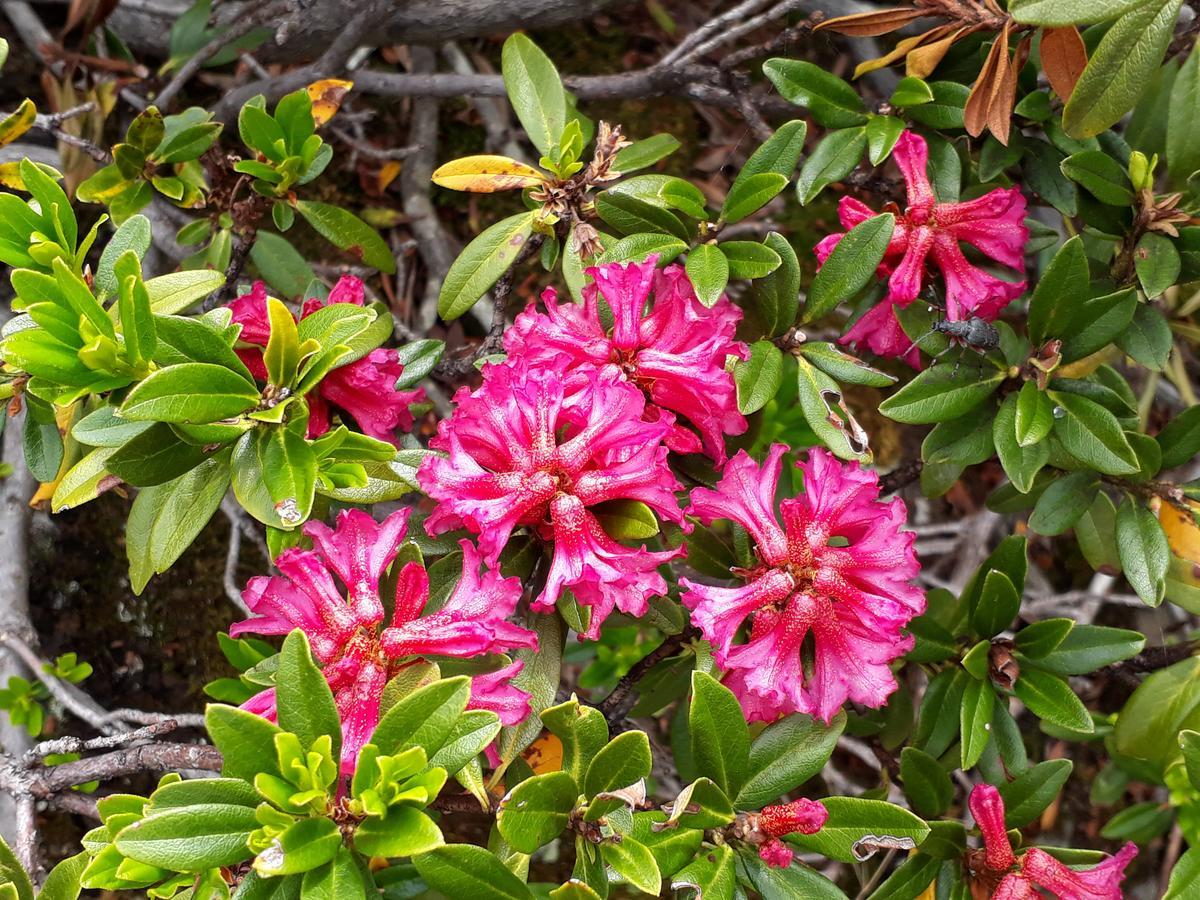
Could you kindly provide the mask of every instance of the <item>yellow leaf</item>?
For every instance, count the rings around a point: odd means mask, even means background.
[[[562,770],[563,752],[562,743],[558,737],[549,733],[543,733],[523,754],[525,760],[536,775]]]
[[[35,122],[37,113],[35,105],[30,99],[26,98],[17,110],[0,122],[0,148],[14,141],[30,129]]]
[[[387,160],[381,167],[378,176],[377,189],[382,194],[400,173],[402,169],[402,163],[398,160]]]
[[[1194,515],[1190,515],[1172,504],[1163,502],[1158,511],[1160,521],[1172,552],[1177,556],[1187,561],[1200,564],[1200,527],[1197,523]],[[1196,513],[1200,515],[1200,504],[1193,501],[1188,504]]]
[[[434,183],[453,190],[485,193],[536,186],[545,182],[546,176],[537,169],[508,157],[496,155],[479,155],[461,158],[447,163],[437,169],[432,176]]]
[[[320,127],[330,120],[337,112],[344,97],[353,86],[353,82],[339,79],[325,79],[309,85],[306,89],[312,104],[312,114],[315,126]]]

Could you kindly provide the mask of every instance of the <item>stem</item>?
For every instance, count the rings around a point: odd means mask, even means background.
[[[597,705],[608,723],[610,728],[614,730],[623,722],[636,701],[635,689],[638,683],[656,664],[680,651],[686,643],[700,637],[700,630],[690,625],[677,634],[667,636],[661,644],[641,659],[622,677],[607,697]]]

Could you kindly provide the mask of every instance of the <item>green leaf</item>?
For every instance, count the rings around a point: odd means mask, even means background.
[[[813,63],[795,59],[772,58],[763,63],[763,72],[783,97],[792,103],[808,108],[818,123],[829,129],[844,128],[864,124],[867,120],[865,107],[856,90],[845,81]]]
[[[856,421],[851,418],[842,400],[842,389],[832,378],[814,366],[804,357],[796,357],[797,377],[797,396],[805,421],[825,446],[840,458],[869,462],[872,455],[866,435]]]
[[[77,900],[81,890],[80,879],[91,858],[90,854],[85,850],[60,862],[50,871],[37,896],[38,900]],[[20,887],[18,883],[18,897]]]
[[[1062,675],[1078,675],[1087,674],[1140,653],[1145,643],[1145,637],[1138,632],[1112,627],[1077,624],[1052,653],[1038,661],[1037,665],[1042,669]]]
[[[1149,801],[1135,804],[1120,811],[1109,820],[1100,831],[1100,837],[1109,840],[1127,840],[1143,845],[1166,833],[1174,823],[1176,814],[1172,807],[1155,801]]]
[[[729,276],[728,261],[715,244],[702,244],[689,251],[685,267],[686,273],[694,288],[701,303],[708,307],[712,307],[724,292]]]
[[[121,406],[120,414],[129,420],[203,424],[234,417],[249,410],[259,402],[259,391],[239,375],[221,366],[205,363],[184,363],[157,370],[134,387]]]
[[[877,115],[872,117],[865,127],[867,140],[868,158],[872,165],[879,166],[887,159],[906,126],[903,120],[893,116]]]
[[[509,762],[534,741],[541,732],[540,711],[552,705],[561,681],[562,657],[566,630],[562,618],[557,615],[537,615],[530,626],[538,634],[538,647],[536,651],[524,649],[513,655],[524,663],[522,670],[510,683],[530,695],[532,714],[521,725],[503,728],[497,743],[497,748],[503,762]]]
[[[1179,740],[1189,781],[1194,789],[1200,790],[1200,733],[1193,730],[1184,730],[1179,733]]]
[[[680,142],[671,134],[661,133],[632,143],[618,151],[613,162],[613,170],[621,174],[650,166],[671,154],[681,146]]]
[[[1040,442],[1049,434],[1054,422],[1053,411],[1054,405],[1043,391],[1039,390],[1035,382],[1029,381],[1022,386],[1016,403],[1014,427],[1017,444],[1023,448],[1030,447]]]
[[[797,195],[802,205],[807,205],[827,186],[847,176],[858,164],[867,145],[866,128],[861,126],[833,131],[826,135],[804,163],[796,183]]]
[[[739,222],[758,210],[778,195],[788,183],[788,177],[777,172],[766,171],[743,178],[737,179],[728,192],[721,213],[722,220],[728,224]]]
[[[6,882],[14,888],[14,896],[22,900],[33,900],[34,894],[34,889],[27,872],[4,841],[0,839],[0,883]]]
[[[838,242],[818,271],[809,290],[802,321],[807,322],[820,318],[833,310],[839,303],[852,297],[873,280],[879,264],[882,260],[894,231],[895,216],[889,212],[871,218],[854,227]]]
[[[1061,645],[1071,631],[1074,623],[1072,619],[1062,618],[1052,618],[1033,623],[1019,630],[1014,638],[1015,647],[1025,656],[1036,659],[1047,656]]]
[[[970,91],[965,84],[948,81],[929,82],[929,87],[934,99],[928,103],[912,107],[907,111],[910,118],[920,123],[939,130],[960,129],[964,127],[964,108]]]
[[[658,255],[658,266],[664,266],[688,249],[687,244],[676,238],[654,233],[628,235],[612,243],[595,261],[596,265],[619,262],[636,261],[643,261],[651,254]],[[572,255],[568,246],[567,260]]]
[[[1200,890],[1200,848],[1190,848],[1179,858],[1171,872],[1166,892],[1161,900],[1186,900]]]
[[[915,812],[925,818],[936,818],[945,812],[954,796],[954,789],[948,773],[935,758],[914,747],[905,747],[901,753],[900,772],[905,794],[910,801]]]
[[[465,709],[470,695],[470,679],[464,675],[436,681],[407,695],[385,713],[372,736],[372,741],[384,755],[396,754],[412,746],[421,746],[430,758],[440,749]]]
[[[229,487],[230,477],[228,453],[209,458],[172,481],[140,490],[131,508],[126,528],[126,546],[129,557],[131,588],[139,595],[152,575],[165,572],[179,557],[211,519]]]
[[[583,783],[583,794],[590,799],[601,793],[614,791],[627,787],[649,776],[653,763],[649,742],[646,733],[639,731],[628,731],[617,736],[596,754],[588,765]]]
[[[1152,298],[1160,296],[1179,279],[1182,265],[1180,255],[1173,242],[1165,236],[1149,231],[1141,237],[1134,251],[1134,265],[1141,286],[1147,297]]]
[[[1038,763],[1011,781],[997,786],[1005,805],[1005,822],[1009,828],[1021,828],[1034,821],[1055,798],[1071,774],[1073,764],[1070,760],[1060,759]]]
[[[964,370],[955,375],[952,365],[943,363],[925,369],[897,392],[880,404],[879,410],[893,420],[907,424],[931,424],[956,418],[973,409],[995,392],[1006,376],[1005,371],[993,369],[973,374]]]
[[[575,781],[568,773],[559,771],[538,775],[521,782],[502,799],[496,823],[501,835],[517,851],[531,854],[560,835],[566,827],[579,794]]]
[[[1157,607],[1164,599],[1166,584],[1165,579],[1170,560],[1170,550],[1166,536],[1157,517],[1149,510],[1126,497],[1117,510],[1115,524],[1117,548],[1126,579],[1144,603]]]
[[[382,818],[369,818],[356,828],[354,836],[354,846],[357,851],[372,857],[391,857],[414,856],[444,845],[442,833],[430,817],[420,810],[407,806],[392,806]]]
[[[442,285],[438,303],[439,315],[447,321],[456,319],[468,310],[514,263],[532,232],[533,213],[525,212],[504,219],[491,226],[472,240],[452,264]]]
[[[114,841],[117,850],[128,858],[153,866],[180,872],[200,872],[218,866],[229,866],[247,859],[252,855],[246,844],[250,834],[259,827],[254,809],[242,805],[206,804],[182,808],[173,808],[134,822],[118,833]]]
[[[783,358],[781,350],[772,342],[760,339],[751,345],[749,359],[736,361],[733,371],[737,391],[739,411],[746,415],[752,414],[762,408],[778,393],[782,378]]]
[[[558,145],[567,120],[566,97],[559,74],[553,63],[539,47],[526,35],[516,32],[505,41],[502,52],[502,71],[507,94],[522,126],[540,153],[549,156]]]
[[[653,511],[642,502],[631,500],[615,500],[596,505],[592,510],[608,535],[617,541],[628,541],[647,540],[660,534],[660,525]]]
[[[790,243],[778,233],[770,232],[762,243],[780,258],[780,266],[764,277],[755,281],[751,288],[755,310],[767,337],[784,334],[795,322],[799,305],[800,277],[801,273],[798,258]]]
[[[778,128],[775,133],[754,151],[739,172],[731,189],[732,193],[738,182],[764,172],[772,172],[790,178],[799,162],[802,155],[807,131],[807,122],[798,119],[789,121]]]
[[[1200,404],[1186,409],[1164,426],[1155,439],[1162,449],[1162,470],[1174,469],[1188,462],[1200,451]]]
[[[152,311],[158,315],[172,315],[183,311],[196,302],[210,295],[224,285],[225,277],[223,272],[206,269],[200,269],[166,274],[150,279],[145,283]]]
[[[222,775],[229,778],[236,778],[249,782],[260,772],[279,775],[274,739],[275,735],[281,733],[280,728],[262,717],[235,707],[209,703],[205,711],[205,726],[212,741],[221,752],[223,761]]]
[[[886,387],[895,383],[897,379],[891,375],[873,368],[856,357],[844,352],[831,343],[818,341],[807,341],[798,348],[798,352],[820,370],[839,382],[877,387]]]
[[[469,897],[481,900],[532,900],[533,894],[520,879],[506,868],[504,864],[488,851],[470,844],[448,844],[412,859],[418,871],[429,886],[449,897]]]
[[[298,895],[306,900],[355,900],[367,893],[359,863],[349,849],[343,846],[339,848],[333,860],[304,874]],[[281,884],[280,892],[285,891]]]
[[[845,797],[830,797],[821,801],[828,811],[828,818],[821,830],[812,835],[792,834],[785,839],[790,843],[844,863],[855,862],[854,845],[865,838],[882,838],[911,839],[918,847],[930,833],[930,827],[914,814],[898,806],[879,800]]]
[[[287,239],[268,231],[259,231],[250,251],[250,257],[258,271],[270,287],[281,296],[291,298],[301,296],[307,287],[317,276],[303,256]],[[276,208],[292,209],[276,203]]]
[[[164,423],[154,423],[151,427],[136,436],[122,446],[113,450],[105,463],[106,470],[129,484],[141,487],[164,484],[183,475],[204,461],[205,455],[202,447],[184,442],[177,437],[170,426]]]
[[[738,865],[743,885],[748,882],[764,900],[792,900],[797,897],[806,900],[847,900],[847,895],[825,877],[802,863],[795,862],[787,868],[777,868],[767,865],[752,848],[743,848],[738,855]]]
[[[971,611],[971,624],[976,634],[982,638],[991,638],[1009,627],[1019,611],[1021,598],[1009,577],[1000,571],[992,570],[986,573],[979,599]]]
[[[1089,274],[1087,258],[1082,239],[1077,236],[1070,239],[1058,250],[1035,287],[1029,304],[1028,325],[1030,340],[1038,346],[1049,337],[1066,337],[1080,305],[1086,297]]]
[[[691,862],[675,874],[671,880],[671,888],[676,896],[681,896],[681,892],[691,890],[693,898],[713,898],[713,900],[733,900],[736,883],[736,873],[733,850],[728,846],[719,845],[710,852],[697,854]]]
[[[103,251],[95,276],[94,287],[101,296],[108,297],[114,295],[119,288],[114,272],[114,267],[118,258],[131,249],[139,260],[144,257],[151,244],[151,224],[145,216],[135,215],[126,220],[114,233]]]
[[[596,196],[595,209],[600,218],[624,235],[652,232],[667,234],[685,241],[691,237],[691,230],[676,216],[671,212],[637,197],[626,194],[606,191]]]
[[[589,764],[608,741],[608,726],[602,714],[593,707],[581,705],[577,699],[573,697],[564,703],[545,709],[541,715],[542,723],[550,733],[559,738],[563,748],[563,770],[571,775],[578,785],[582,783]]]
[[[1166,126],[1166,153],[1170,174],[1178,182],[1183,182],[1194,172],[1200,168],[1200,119],[1193,115],[1189,115],[1189,110],[1200,108],[1200,51],[1195,45],[1180,70],[1171,89]]]
[[[306,200],[297,200],[294,205],[296,210],[320,235],[357,260],[386,274],[393,274],[396,270],[396,263],[390,248],[380,235],[368,224],[347,210],[331,204]]]
[[[1090,57],[1063,112],[1063,126],[1067,133],[1076,138],[1093,137],[1113,125],[1134,106],[1160,64],[1172,34],[1183,0],[1146,0],[1123,15],[1106,33]]]
[[[1091,506],[1099,491],[1099,476],[1092,472],[1080,471],[1057,478],[1039,497],[1029,521],[1029,527],[1040,534],[1050,536],[1061,534],[1073,526]]]
[[[332,753],[335,759],[339,757],[342,734],[341,721],[329,686],[322,671],[314,662],[306,635],[301,630],[295,630],[286,637],[280,655],[278,673],[276,679],[276,700],[279,726],[285,731],[295,734],[304,748],[308,748],[319,736],[328,735],[332,738]]]
[[[317,868],[333,860],[342,844],[342,837],[337,825],[330,818],[314,817],[299,820],[288,826],[275,840],[272,847],[278,847],[279,852],[265,852],[256,857],[253,870],[264,876],[274,876],[303,873]]]
[[[1054,431],[1066,451],[1079,461],[1105,474],[1114,475],[1134,474],[1139,468],[1137,459],[1115,416],[1102,406],[1082,396],[1061,391],[1049,391],[1049,397],[1063,414],[1057,420]]]
[[[1144,4],[1147,0],[1107,0],[1099,5],[1092,0],[1010,0],[1009,11],[1017,22],[1047,26],[1062,26],[1106,21]]]
[[[99,495],[102,485],[112,480],[105,466],[108,459],[115,451],[110,448],[99,448],[90,452],[68,469],[56,485],[51,501],[51,511],[55,513],[81,505],[94,499]]]
[[[829,727],[805,714],[794,713],[770,724],[760,732],[751,745],[746,779],[734,801],[738,808],[757,809],[798,788],[821,771],[831,755],[846,724],[845,713],[836,714]]]
[[[776,252],[763,244],[755,241],[726,241],[719,244],[719,248],[728,261],[730,278],[745,280],[759,279],[768,275],[781,265],[781,258]]]
[[[1128,176],[1120,164],[1106,153],[1098,150],[1086,150],[1071,155],[1062,161],[1061,166],[1064,175],[1082,186],[1103,203],[1115,206],[1129,206],[1133,199],[1133,193]]]
[[[658,866],[652,853],[645,845],[628,836],[624,836],[619,843],[606,842],[600,845],[601,857],[618,875],[631,885],[643,892],[654,896],[660,892],[662,879]]]
[[[741,707],[733,693],[707,674],[697,671],[692,674],[692,692],[688,712],[688,729],[694,762],[699,773],[708,777],[728,796],[736,796],[749,774],[750,743],[748,730]]]
[[[1177,743],[1164,736],[1176,735],[1182,730],[1197,730],[1200,725],[1200,657],[1192,657],[1148,675],[1122,709],[1115,728],[1116,748],[1122,754],[1153,763],[1161,770],[1179,757],[1180,751]]]
[[[1015,695],[1039,718],[1074,732],[1092,733],[1095,728],[1090,715],[1082,702],[1062,677],[1026,666],[1021,672],[1013,688]]]
[[[267,430],[260,444],[264,480],[276,512],[285,523],[295,525],[307,520],[312,510],[315,494],[317,463],[311,444],[289,428],[275,427]]]
[[[966,679],[960,713],[961,753],[961,768],[967,770],[974,767],[982,755],[990,737],[990,729],[996,696],[990,682],[973,678]]]
[[[926,82],[920,78],[909,76],[900,79],[893,90],[890,101],[891,105],[899,107],[908,107],[922,105],[933,100],[933,94]]]

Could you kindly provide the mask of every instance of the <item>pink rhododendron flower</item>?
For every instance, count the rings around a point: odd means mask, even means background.
[[[761,466],[741,450],[728,464],[716,489],[695,489],[689,513],[707,524],[724,518],[742,525],[754,540],[757,560],[740,587],[712,587],[681,579],[682,601],[713,648],[717,663],[728,672],[724,683],[739,696],[748,720],[769,720],[798,710],[828,722],[847,700],[873,707],[881,707],[897,685],[888,664],[910,649],[914,641],[901,630],[926,607],[923,592],[912,583],[919,569],[913,549],[914,534],[903,532],[907,512],[902,500],[880,501],[877,475],[852,463],[842,463],[823,449],[810,450],[807,461],[797,464],[804,474],[804,494],[774,505],[785,445],[775,443]],[[806,674],[800,648],[811,633],[813,650],[812,671]],[[750,619],[748,641],[734,645],[740,626]]]
[[[1134,843],[1127,843],[1117,854],[1086,870],[1071,869],[1042,849],[1031,848],[1019,857],[1014,853],[1006,831],[1004,802],[996,788],[985,783],[973,787],[967,803],[982,833],[984,849],[969,853],[968,864],[978,879],[988,886],[994,885],[993,900],[1040,900],[1039,887],[1060,900],[1121,900],[1124,870],[1138,853]]]
[[[408,406],[424,400],[424,390],[399,390],[394,386],[404,371],[395,349],[377,348],[361,358],[331,370],[306,397],[309,409],[308,438],[316,438],[330,429],[330,406],[347,412],[366,435],[396,444],[395,429],[409,430],[414,422]],[[255,346],[236,349],[238,355],[258,380],[265,380],[267,376],[262,351],[256,348],[266,346],[270,333],[265,285],[258,280],[249,293],[241,295],[227,306],[233,312],[232,322],[243,325],[238,341]],[[361,280],[353,276],[342,276],[325,301],[311,297],[302,304],[301,319],[326,306],[340,302],[364,306],[364,290]]]
[[[793,850],[780,839],[792,833],[814,834],[823,827],[829,814],[821,802],[802,798],[783,805],[766,806],[757,816],[757,835],[763,839],[758,848],[760,858],[770,867],[787,868],[793,860]]]
[[[665,594],[667,587],[656,567],[682,554],[683,549],[662,551],[626,547],[609,537],[596,516],[596,506],[614,500],[639,500],[664,518],[682,524],[683,518],[674,495],[680,486],[666,465],[668,450],[663,442],[671,426],[663,420],[646,421],[644,397],[613,367],[582,366],[570,373],[519,364],[485,367],[483,385],[473,393],[460,389],[454,414],[442,422],[431,446],[448,454],[428,457],[417,474],[421,486],[440,506],[425,522],[430,535],[465,526],[477,535],[485,561],[494,566],[515,528],[526,526],[554,546],[544,589],[533,603],[534,610],[549,611],[568,587],[580,603],[592,608],[587,637],[597,638],[601,624],[615,607],[636,617],[646,613],[650,596]]]
[[[495,570],[480,571],[480,557],[469,541],[463,541],[463,575],[446,603],[438,611],[422,616],[429,594],[427,571],[417,563],[406,564],[398,575],[394,612],[384,627],[385,610],[379,591],[381,578],[394,560],[405,535],[409,510],[404,508],[380,523],[360,509],[341,512],[333,530],[319,522],[308,522],[304,532],[314,541],[314,550],[291,548],[280,554],[276,562],[280,575],[252,577],[242,595],[254,616],[230,627],[230,634],[284,635],[296,628],[303,630],[334,694],[343,725],[342,770],[348,774],[378,723],[381,692],[391,677],[424,655],[467,657],[538,646],[535,634],[508,621],[522,593],[519,578],[504,578]],[[477,708],[495,709],[508,725],[528,714],[528,697],[504,683],[520,670],[520,662],[476,679],[473,691]],[[273,689],[252,697],[243,707],[273,720],[275,707]]]
[[[879,272],[888,278],[889,291],[884,301],[864,314],[840,341],[844,343],[864,344],[877,354],[904,358],[916,367],[920,355],[896,318],[895,306],[907,307],[919,294],[927,276],[927,265],[930,261],[942,273],[946,290],[946,318],[954,322],[974,316],[993,321],[1004,306],[1024,292],[1025,280],[1010,282],[993,276],[968,261],[959,244],[965,242],[995,261],[1024,275],[1024,250],[1029,233],[1024,224],[1026,201],[1018,188],[995,189],[971,201],[938,203],[927,174],[928,147],[923,137],[906,130],[897,141],[892,155],[901,170],[907,189],[907,208],[896,216],[895,228]],[[848,195],[839,202],[839,219],[848,230],[878,213]],[[845,233],[826,236],[814,250],[822,263]]]
[[[667,445],[678,452],[704,451],[720,465],[725,461],[724,436],[744,433],[748,424],[737,408],[735,387],[731,374],[724,369],[727,356],[746,357],[746,346],[733,338],[742,311],[723,295],[710,310],[700,303],[682,267],[656,268],[657,256],[651,255],[645,263],[611,264],[587,269],[594,281],[583,288],[583,305],[558,303],[556,290],[549,288],[541,296],[547,312],[541,314],[532,303],[505,334],[505,349],[532,365],[559,365],[567,368],[586,363],[617,366],[628,381],[642,390],[652,405],[647,410],[654,416],[659,408],[689,422],[699,434],[678,423],[667,436]],[[601,297],[613,315],[611,328],[602,323]]]

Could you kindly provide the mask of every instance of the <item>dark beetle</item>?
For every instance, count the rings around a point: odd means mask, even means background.
[[[990,323],[978,317],[972,317],[962,321],[939,320],[933,323],[932,330],[958,340],[968,347],[982,353],[997,349],[1000,344],[1000,336],[998,330]]]

